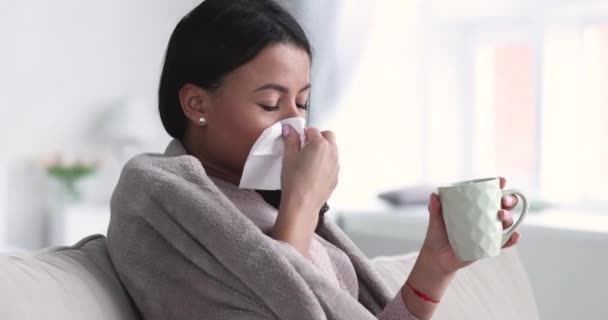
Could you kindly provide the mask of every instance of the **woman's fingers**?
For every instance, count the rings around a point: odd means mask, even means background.
[[[506,178],[502,177],[499,177],[500,184],[500,188],[503,189],[505,188],[506,184]]]
[[[513,216],[510,211],[504,209],[499,211],[499,217],[503,225],[503,229],[508,229],[513,225],[514,221]],[[503,249],[509,248],[516,245],[520,241],[521,237],[521,233],[515,231],[511,237],[503,247]],[[507,198],[507,203],[505,206],[505,197],[503,200],[503,207],[513,207],[517,205],[517,199],[509,203]],[[502,181],[501,184],[502,186]]]
[[[306,142],[300,149],[298,144],[294,143],[296,139],[287,141],[286,150],[284,157],[281,179],[282,188],[284,196],[293,198],[306,203],[320,207],[326,202],[337,185],[338,177],[340,169],[338,156],[338,152],[333,133],[324,132],[323,135],[318,129],[312,128],[305,128],[305,136]],[[290,136],[299,136],[293,128],[288,127],[290,134],[285,138],[293,138]],[[301,198],[307,198],[306,202]]]
[[[324,138],[330,142],[335,144],[336,142],[336,138],[335,134],[331,131],[325,131],[321,132],[321,134]]]
[[[516,207],[518,203],[518,199],[516,196],[512,195],[508,195],[504,197],[503,196],[501,204],[503,209],[507,210],[511,210],[515,207]],[[500,188],[503,189],[505,188],[507,182],[505,177],[499,177],[500,184]]]
[[[307,128],[304,130],[305,138],[306,136],[306,141],[304,142],[308,143],[315,142],[313,141],[325,140],[321,133],[318,129],[314,128]]]
[[[300,138],[298,134],[296,134],[294,129],[290,125],[286,124],[283,127],[283,136],[285,143],[285,148],[284,161],[289,161],[289,159],[299,152],[300,148]]]
[[[512,195],[508,195],[502,198],[502,202],[501,204],[503,209],[507,210],[511,210],[516,207],[518,203],[518,199],[516,196]]]
[[[505,210],[500,210],[499,212],[499,216],[503,224],[503,229],[506,229],[512,226],[513,224],[513,217],[511,213],[509,211]]]
[[[509,248],[519,243],[521,239],[521,233],[517,232],[514,232],[511,237],[508,241],[502,248],[504,249]]]
[[[430,197],[428,208],[430,216],[429,223],[429,227],[433,229],[444,228],[444,223],[442,215],[441,205],[439,196],[435,193],[432,193]]]

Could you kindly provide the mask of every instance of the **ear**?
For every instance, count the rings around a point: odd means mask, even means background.
[[[195,85],[191,84],[186,84],[180,89],[179,94],[180,103],[183,111],[187,118],[196,123],[198,123],[200,118],[207,118],[209,111],[209,101],[210,97],[208,91]]]

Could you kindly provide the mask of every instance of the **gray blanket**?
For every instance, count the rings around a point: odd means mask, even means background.
[[[180,142],[174,140],[163,154],[146,154],[135,157],[124,168],[112,198],[108,240],[110,255],[122,281],[145,319],[375,319],[390,299],[388,291],[366,258],[335,224],[327,222],[318,230],[318,234],[342,250],[350,257],[357,274],[359,286],[358,302],[346,291],[326,281],[310,262],[290,246],[267,236],[233,205],[208,177],[199,161],[186,153]]]

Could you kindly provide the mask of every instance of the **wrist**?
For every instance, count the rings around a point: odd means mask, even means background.
[[[441,251],[430,249],[423,245],[419,253],[417,261],[427,272],[430,275],[438,279],[445,278],[452,278],[456,273],[458,269],[450,267],[446,267],[444,262],[442,264],[442,255]]]
[[[318,218],[313,221],[307,221],[311,219],[303,219],[295,215],[293,216],[282,215],[279,213],[273,227],[272,233],[272,237],[276,239],[285,241],[287,242],[298,241],[302,239],[307,239],[311,238]]]
[[[444,269],[441,265],[438,254],[423,249],[420,253],[410,275],[415,275],[418,282],[423,282],[426,286],[436,288],[446,288],[454,277],[456,273],[456,271]]]
[[[431,316],[455,275],[455,272],[447,272],[441,269],[437,261],[430,252],[421,251],[411,272],[406,282],[401,289],[402,298],[409,311],[421,318],[426,318]]]
[[[286,209],[282,206],[281,206],[272,231],[271,237],[276,240],[280,240],[289,244],[302,254],[303,256],[308,257],[312,238],[319,216],[311,218],[309,213],[301,210],[294,210]]]
[[[313,212],[318,212],[322,206],[322,204],[316,204],[315,201],[311,201],[314,197],[307,193],[302,192],[298,192],[298,190],[292,190],[286,191],[285,189],[282,194],[279,211],[284,213]]]

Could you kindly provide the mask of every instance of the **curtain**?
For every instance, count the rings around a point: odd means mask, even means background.
[[[416,0],[366,1],[325,0],[298,1],[294,11],[308,32],[314,46],[312,107],[311,125],[336,132],[339,146],[341,167],[340,182],[332,197],[330,204],[334,208],[375,202],[378,193],[391,187],[420,182],[424,173],[423,120],[423,92],[424,22],[421,2]]]
[[[377,5],[375,1],[319,0],[289,0],[288,6],[304,28],[311,42],[313,50],[311,105],[309,112],[310,126],[321,127],[327,125],[338,110],[338,104],[349,86],[360,63],[362,53],[368,41],[369,31],[375,17],[374,12]]]

